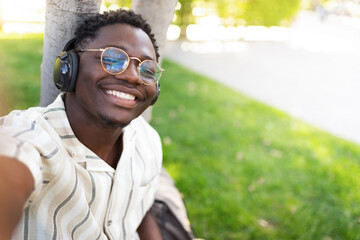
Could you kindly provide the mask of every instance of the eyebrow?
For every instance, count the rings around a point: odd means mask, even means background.
[[[105,45],[102,47],[100,48],[105,48],[103,49],[111,47],[118,48],[126,52],[127,53],[128,53],[126,48],[122,46],[116,45]],[[146,55],[143,55],[139,58],[141,59],[150,60],[157,61],[155,60],[150,56]],[[129,54],[129,57],[137,57],[135,56],[130,56]]]

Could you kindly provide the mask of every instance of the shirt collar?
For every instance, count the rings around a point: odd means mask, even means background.
[[[114,169],[79,141],[76,137],[71,127],[66,114],[65,109],[64,101],[63,99],[64,93],[60,93],[53,103],[48,106],[44,111],[44,115],[47,120],[52,126],[60,138],[67,151],[72,159],[80,165],[91,171],[107,171],[114,172]],[[123,147],[129,146],[133,146],[133,144],[127,144],[135,141],[136,137],[136,132],[133,125],[131,123],[123,129],[123,142],[126,142]]]

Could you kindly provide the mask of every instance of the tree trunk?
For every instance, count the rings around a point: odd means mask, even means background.
[[[45,28],[43,48],[43,58],[41,66],[41,98],[40,105],[45,106],[52,102],[55,99],[59,92],[53,82],[53,73],[54,63],[56,58],[62,50],[67,41],[74,37],[75,30],[79,22],[85,17],[92,14],[98,13],[100,9],[101,0],[64,0],[60,1],[52,0],[46,0],[45,24]]]
[[[159,49],[160,56],[162,56],[165,46],[167,38],[167,31],[168,27],[172,21],[174,13],[177,0],[133,0],[132,3],[131,9],[137,13],[141,14],[144,18],[150,25],[155,36]],[[141,115],[149,122],[151,118],[151,106]]]
[[[160,56],[164,50],[167,38],[166,39],[168,26],[171,24],[174,14],[176,4],[178,0],[151,0],[153,1],[145,0],[133,0],[132,3],[131,9],[137,13],[141,14],[144,18],[150,25],[154,34],[160,50]]]

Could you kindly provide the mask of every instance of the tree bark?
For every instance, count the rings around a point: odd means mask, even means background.
[[[46,0],[45,23],[45,28],[43,48],[43,58],[41,66],[41,96],[40,105],[45,106],[51,103],[55,99],[59,92],[53,82],[53,70],[56,57],[59,55],[67,41],[74,37],[75,30],[79,22],[86,16],[97,13],[100,11],[101,0],[64,0],[60,1],[52,0]]]
[[[131,9],[137,13],[141,14],[144,19],[149,23],[155,36],[159,49],[160,57],[164,51],[165,46],[167,38],[167,30],[172,20],[177,2],[177,0],[133,0],[132,3]],[[152,109],[150,106],[142,115],[147,121],[151,121],[151,113]],[[161,62],[161,58],[159,61]]]

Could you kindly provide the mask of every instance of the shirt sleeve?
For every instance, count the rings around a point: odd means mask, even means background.
[[[155,195],[158,189],[158,186],[162,163],[163,158],[162,151],[161,139],[159,135],[156,130],[151,127],[144,119],[140,119],[144,127],[144,133],[147,139],[147,144],[144,144],[150,146],[151,151],[149,150],[152,154],[147,153],[144,155],[148,156],[147,163],[150,163],[146,167],[147,170],[151,172],[155,176],[149,184],[148,190],[145,197],[143,202],[145,211],[146,213],[150,209],[153,204],[155,199]],[[151,154],[153,157],[149,157]]]
[[[16,159],[26,165],[30,171],[34,179],[35,184],[33,191],[27,201],[25,207],[34,199],[40,190],[42,185],[42,167],[41,156],[39,151],[36,146],[33,145],[31,141],[29,141],[27,137],[24,137],[24,135],[28,135],[32,132],[31,130],[31,126],[28,128],[24,127],[24,128],[18,126],[14,127],[6,126],[0,126],[0,134],[1,138],[0,145],[0,155],[7,156],[7,157]],[[30,138],[36,136],[37,134],[34,128],[34,133],[30,134]]]

